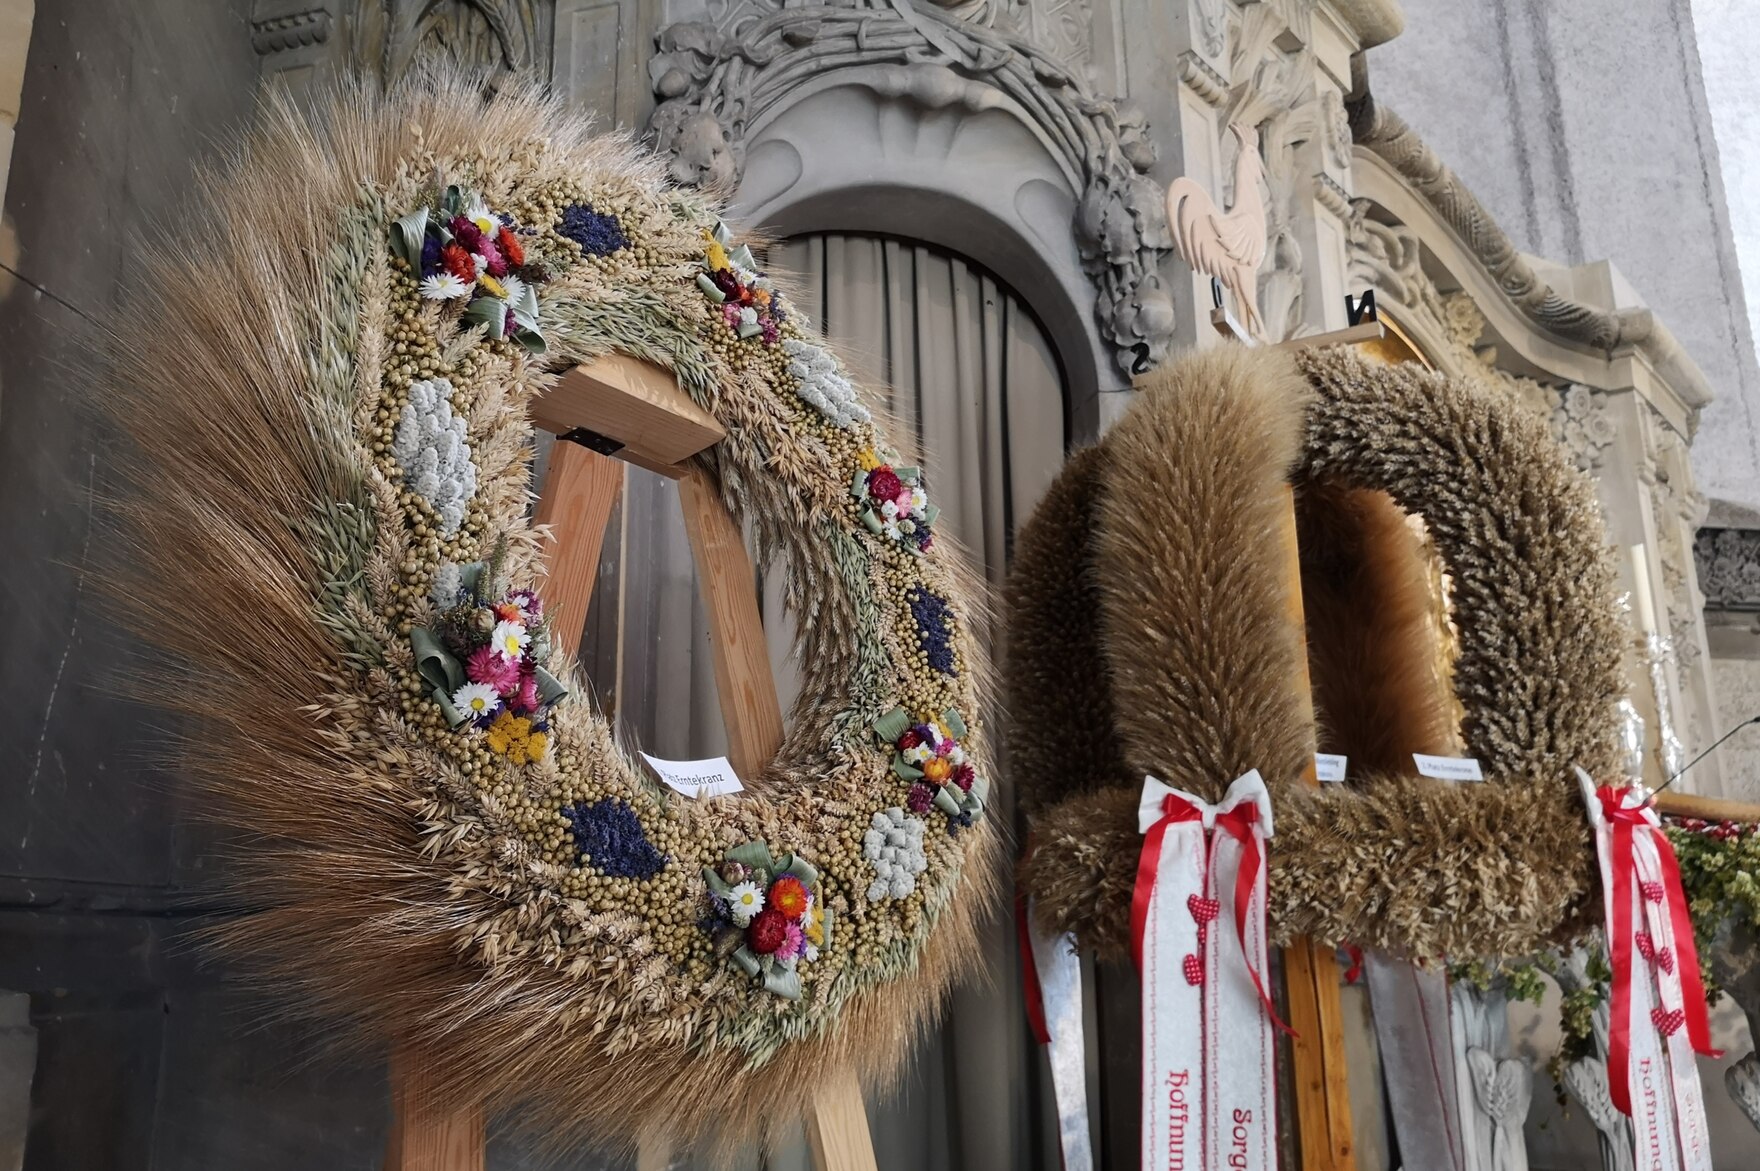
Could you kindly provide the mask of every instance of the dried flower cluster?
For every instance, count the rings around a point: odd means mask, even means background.
[[[131,541],[116,578],[137,630],[170,653],[174,697],[192,720],[184,772],[210,812],[260,841],[233,868],[255,912],[224,925],[219,935],[305,1010],[357,1022],[362,1045],[392,1040],[419,1048],[448,1098],[528,1105],[520,1115],[559,1141],[577,1132],[626,1142],[647,1131],[744,1141],[796,1117],[806,1098],[773,1092],[847,1063],[872,1082],[891,1076],[953,979],[977,959],[973,925],[993,895],[998,837],[965,800],[923,811],[922,869],[905,895],[873,903],[863,839],[877,813],[904,807],[914,784],[875,725],[898,711],[912,725],[963,711],[957,741],[981,796],[987,672],[974,635],[976,589],[954,553],[871,525],[849,485],[880,467],[881,434],[854,409],[832,419],[792,367],[806,329],[698,195],[667,190],[657,165],[540,94],[509,84],[487,100],[469,79],[428,73],[388,95],[358,88],[310,117],[284,103],[268,109],[240,162],[202,183],[202,236],[156,259],[155,297],[139,304],[111,410],[135,438],[134,489],[118,494]],[[543,538],[529,527],[530,402],[567,366],[614,352],[665,365],[729,433],[705,460],[801,615],[802,696],[783,749],[739,799],[696,804],[668,795],[618,752],[604,719],[565,690],[537,593]],[[183,599],[218,592],[246,619],[252,637],[218,641],[163,618]],[[264,323],[259,329],[156,330],[167,312],[195,322]],[[754,909],[731,951],[728,934],[748,896]],[[920,475],[906,504],[928,526]],[[936,598],[931,637],[917,613]]]

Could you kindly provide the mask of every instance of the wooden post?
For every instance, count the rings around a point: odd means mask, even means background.
[[[715,676],[734,769],[749,779],[761,773],[782,743],[784,726],[762,627],[755,576],[738,526],[722,503],[715,483],[701,468],[684,462],[726,436],[720,424],[686,395],[670,373],[635,359],[614,355],[575,367],[533,408],[536,425],[572,439],[556,443],[534,521],[555,526],[544,600],[561,621],[557,644],[573,656],[581,642],[606,524],[621,487],[622,469],[601,451],[679,481],[681,506],[710,622]],[[394,1122],[388,1146],[386,1171],[483,1171],[484,1112],[439,1100],[422,1069],[400,1052],[393,1065]],[[818,1171],[876,1171],[876,1162],[854,1069],[831,1070],[814,1085],[808,1133]],[[638,1154],[639,1171],[663,1171],[672,1164],[670,1144],[658,1136],[643,1137]]]
[[[595,580],[607,522],[622,486],[623,466],[573,441],[559,440],[553,446],[534,520],[537,525],[551,525],[557,540],[549,555],[543,595],[556,645],[570,659],[577,657]]]
[[[434,1081],[414,1049],[400,1046],[391,1059],[391,1079],[394,1117],[386,1151],[385,1171],[485,1171],[485,1118],[481,1106],[464,1108],[437,1092]]]

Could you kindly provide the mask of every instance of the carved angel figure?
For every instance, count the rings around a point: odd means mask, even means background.
[[[1167,213],[1179,254],[1195,270],[1216,277],[1232,294],[1248,334],[1263,337],[1263,324],[1257,305],[1257,271],[1267,252],[1266,211],[1260,188],[1264,169],[1258,148],[1258,134],[1254,127],[1237,122],[1228,126],[1241,146],[1235,163],[1234,200],[1226,213],[1220,211],[1214,198],[1195,180],[1183,176],[1171,182],[1167,194]]]

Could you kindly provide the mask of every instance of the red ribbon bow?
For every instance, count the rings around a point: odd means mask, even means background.
[[[1639,886],[1635,848],[1637,830],[1649,833],[1661,864],[1664,892],[1680,970],[1687,1035],[1694,1051],[1714,1058],[1723,1055],[1710,1044],[1708,1013],[1691,921],[1674,850],[1664,834],[1647,818],[1645,806],[1627,807],[1624,802],[1626,791],[1603,786],[1596,790],[1602,813],[1612,832],[1611,944],[1613,977],[1608,1065],[1610,1098],[1617,1109],[1631,1116],[1629,1077],[1630,1045],[1630,1002],[1633,974],[1634,927],[1632,894]]]
[[[1237,872],[1234,896],[1235,921],[1248,971],[1267,1014],[1278,1029],[1294,1038],[1298,1036],[1278,1015],[1273,1002],[1246,949],[1248,917],[1258,873],[1264,861],[1260,838],[1252,831],[1258,817],[1258,806],[1245,800],[1227,812],[1216,815],[1215,824],[1242,844],[1243,856]],[[1203,819],[1202,808],[1171,792],[1163,798],[1163,815],[1145,835],[1133,892],[1132,911],[1132,953],[1135,966],[1141,972],[1143,941],[1167,829],[1174,824]]]

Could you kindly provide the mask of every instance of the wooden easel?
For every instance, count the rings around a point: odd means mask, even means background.
[[[551,525],[555,539],[543,593],[559,647],[572,658],[579,650],[607,523],[623,484],[622,460],[677,481],[684,520],[710,621],[714,674],[733,767],[744,777],[758,776],[782,744],[784,725],[761,622],[753,570],[740,529],[722,503],[714,479],[689,460],[726,436],[720,424],[681,389],[672,374],[650,363],[615,355],[573,368],[533,407],[533,423],[556,434],[534,522]],[[436,1101],[422,1067],[401,1057],[393,1061],[394,1120],[385,1171],[483,1171],[484,1111]],[[877,1171],[860,1088],[853,1069],[830,1070],[814,1084],[807,1133],[818,1171]],[[673,1153],[664,1135],[643,1140],[638,1155],[639,1171],[665,1171]]]
[[[1282,952],[1290,1026],[1299,1036],[1292,1043],[1294,1095],[1302,1171],[1355,1171],[1356,1164],[1345,1050],[1340,980],[1335,951],[1304,937]],[[1289,610],[1287,620],[1300,635],[1303,652],[1294,684],[1300,705],[1312,724],[1313,700],[1305,650],[1306,632],[1293,489],[1285,487],[1285,506],[1280,523]],[[1286,341],[1272,348],[1298,349],[1337,344],[1358,344],[1380,340],[1386,333],[1381,321],[1368,318],[1345,329]],[[1212,311],[1212,324],[1222,335],[1239,344],[1255,344],[1226,308],[1219,306]],[[1307,759],[1302,779],[1309,787],[1319,788],[1314,759]]]

